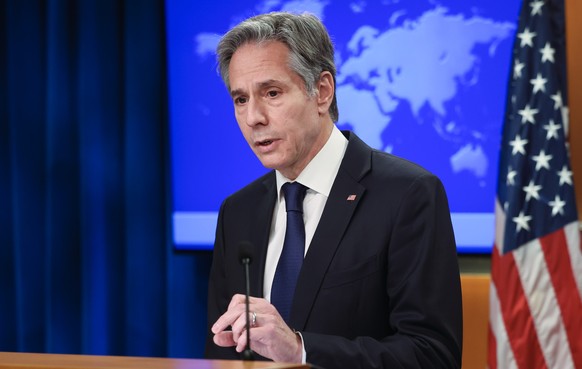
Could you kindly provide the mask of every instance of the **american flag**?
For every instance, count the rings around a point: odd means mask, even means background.
[[[522,369],[549,368],[582,368],[582,252],[567,142],[568,111],[566,103],[564,1],[527,1],[523,2],[513,53],[513,61],[508,92],[499,170],[496,205],[496,230],[495,243],[492,253],[488,361],[489,368],[518,368]]]

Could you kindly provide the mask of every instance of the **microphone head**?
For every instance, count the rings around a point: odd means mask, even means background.
[[[250,264],[252,260],[252,251],[253,247],[251,243],[247,241],[244,241],[240,243],[239,248],[239,259],[242,264]]]

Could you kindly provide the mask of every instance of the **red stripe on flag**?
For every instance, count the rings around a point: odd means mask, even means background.
[[[577,288],[576,282],[574,278],[571,261],[567,246],[567,241],[563,229],[560,229],[541,238],[540,241],[551,278],[552,283],[558,302],[569,342],[573,360],[576,368],[582,368],[582,300]]]
[[[518,368],[523,369],[543,369],[547,368],[545,361],[537,336],[534,324],[520,279],[519,273],[516,266],[512,253],[508,253],[503,256],[499,255],[497,247],[494,247],[492,254],[492,280],[496,287],[497,291],[504,324],[505,325],[510,345]]]
[[[497,355],[496,348],[497,346],[496,339],[491,326],[491,321],[488,326],[488,368],[491,369],[497,369]]]

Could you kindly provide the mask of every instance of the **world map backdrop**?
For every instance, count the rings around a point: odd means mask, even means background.
[[[238,22],[250,16],[271,11],[309,12],[318,16],[329,30],[336,50],[337,84],[336,88],[339,108],[338,128],[352,130],[371,146],[418,163],[441,178],[448,194],[459,252],[488,252],[493,241],[493,214],[499,149],[512,47],[519,7],[518,0],[470,2],[462,1],[326,1],[322,0],[237,2],[224,1],[202,5],[186,0],[174,0],[167,3],[167,24],[170,130],[172,177],[174,242],[178,248],[210,248],[213,243],[217,212],[222,200],[266,171],[244,141],[234,118],[232,102],[217,72],[215,49],[220,36]]]

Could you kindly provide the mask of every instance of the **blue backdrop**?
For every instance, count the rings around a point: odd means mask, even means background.
[[[175,253],[170,243],[167,141],[165,49],[163,0],[97,0],[91,1],[59,0],[1,1],[0,15],[0,351],[9,351],[195,357],[201,356],[206,329],[205,306],[210,253]]]

